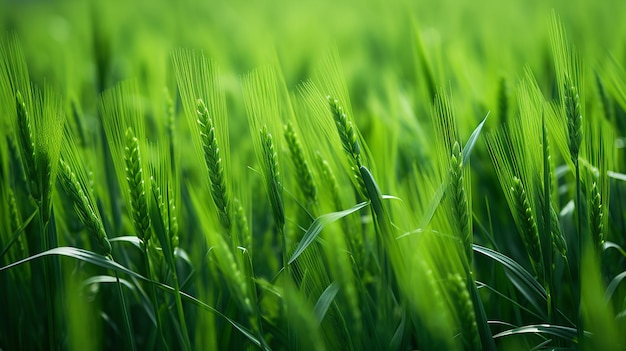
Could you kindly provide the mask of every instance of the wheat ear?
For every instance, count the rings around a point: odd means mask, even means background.
[[[521,234],[522,240],[536,275],[539,276],[543,271],[543,262],[540,241],[535,217],[533,216],[532,209],[522,182],[518,177],[513,177],[513,185],[511,188],[516,214],[521,224]]]
[[[211,195],[218,210],[218,215],[220,223],[224,229],[230,232],[231,226],[230,207],[230,202],[227,191],[223,163],[220,154],[220,150],[212,117],[210,116],[207,108],[202,99],[198,99],[197,104],[198,124],[200,131],[202,147],[206,165],[208,170],[211,186]]]
[[[137,237],[142,240],[144,244],[151,238],[151,226],[146,193],[146,187],[143,175],[143,170],[141,164],[141,158],[139,142],[132,129],[128,128],[125,133],[126,139],[126,143],[124,157],[126,178],[128,183],[130,196],[131,210]]]

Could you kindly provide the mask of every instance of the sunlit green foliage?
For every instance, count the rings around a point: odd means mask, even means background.
[[[626,349],[626,202],[626,82],[624,1],[445,1],[212,1],[0,1],[0,325],[0,349],[253,350],[427,350]]]

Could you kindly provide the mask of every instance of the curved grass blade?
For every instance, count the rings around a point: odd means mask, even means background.
[[[314,314],[317,320],[319,325],[321,324],[330,306],[339,290],[339,284],[333,282],[328,286],[320,296],[314,308]]]
[[[2,250],[0,253],[0,257],[4,256],[4,255],[8,251],[19,236],[35,217],[38,213],[39,210],[35,210],[28,218],[24,220],[20,227],[15,231],[10,239],[6,245]]]
[[[436,210],[440,204],[446,190],[447,185],[448,181],[444,181],[438,188],[434,195],[425,212],[420,223],[420,227],[423,228],[427,226],[430,222]],[[463,166],[464,167],[469,164],[469,160],[472,151],[480,135],[484,125],[490,113],[487,114],[480,124],[477,126],[468,139],[467,143],[465,145],[462,150]]]
[[[539,324],[535,325],[531,325],[519,327],[504,331],[493,336],[494,338],[498,338],[516,335],[525,334],[544,334],[556,336],[564,339],[571,342],[577,342],[577,330],[574,328],[564,326],[545,324]],[[589,334],[588,332],[585,334]]]
[[[136,236],[119,236],[121,237],[117,237],[109,239],[109,242],[113,243],[114,242],[127,243],[132,245],[143,252],[143,250],[141,246],[142,241]]]
[[[545,312],[543,308],[545,300],[547,302],[547,294],[544,288],[529,272],[516,262],[514,260],[503,254],[479,245],[474,244],[473,247],[474,251],[483,255],[501,264],[507,271],[511,273],[510,277],[511,281],[533,306],[538,314],[545,317]]]
[[[462,153],[463,159],[463,165],[468,164],[471,153],[480,135],[484,125],[486,121],[490,114],[489,111],[484,118],[474,130],[463,147]]]
[[[164,291],[174,294],[176,293],[174,287],[149,279],[116,262],[110,260],[105,257],[87,250],[71,247],[58,247],[34,255],[6,266],[0,267],[0,272],[8,270],[25,263],[49,256],[63,256],[75,259],[107,269],[126,274],[133,277],[151,284]],[[243,326],[225,315],[213,307],[184,292],[180,291],[179,293],[181,297],[199,307],[214,313],[225,320],[252,342],[255,345],[266,350],[271,350],[264,341],[262,342],[253,335],[253,333]]]
[[[603,251],[607,251],[609,249],[614,249],[618,251],[620,255],[622,255],[625,259],[626,257],[626,250],[625,250],[615,243],[614,242],[606,241],[605,242],[603,246]]]
[[[351,214],[365,207],[371,203],[367,201],[358,204],[349,209],[342,211],[328,213],[317,217],[307,230],[302,239],[287,263],[288,265],[294,262],[304,251],[314,241],[325,226]]]
[[[83,286],[88,286],[94,284],[117,284],[119,280],[115,276],[103,275],[97,275],[88,278],[82,282]],[[119,283],[127,288],[132,291],[136,288],[127,280],[120,278]]]
[[[477,287],[479,289],[485,288],[497,295],[501,298],[507,301],[516,307],[522,310],[531,315],[535,318],[541,319],[541,317],[533,311],[529,309],[521,303],[501,292],[497,290],[489,285],[479,281],[476,281]],[[493,321],[489,321],[490,324]]]
[[[620,284],[625,278],[626,280],[626,271],[623,272],[614,277],[608,286],[605,292],[605,298],[607,301],[611,299],[615,291]]]
[[[607,173],[610,179],[611,178],[617,180],[626,182],[626,174],[614,172],[612,171],[608,171]]]

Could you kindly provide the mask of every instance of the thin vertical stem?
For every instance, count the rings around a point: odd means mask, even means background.
[[[124,323],[127,339],[131,350],[136,351],[136,346],[133,333],[129,315],[125,298],[122,288],[122,285],[120,281],[118,272],[115,270],[115,275],[117,288],[120,301],[122,305],[122,311],[124,319]],[[112,260],[114,259],[111,256],[108,257]]]
[[[582,252],[584,243],[583,226],[582,222],[581,199],[580,192],[581,194],[580,183],[580,168],[578,160],[576,160],[575,165],[576,189],[576,199],[577,221],[578,236],[577,249],[577,258],[578,282],[575,288],[575,295],[578,305],[578,324],[577,329],[579,346],[580,348],[584,340],[584,332],[582,304],[582,295],[581,291],[582,283],[582,274],[581,270],[582,266]]]
[[[187,327],[184,314],[180,292],[180,288],[178,278],[178,274],[177,274],[175,265],[172,267],[173,271],[173,277],[175,292],[176,292],[175,296],[175,300],[179,321],[182,331],[185,350],[189,351],[192,349],[190,341]],[[174,258],[172,256],[171,261],[174,262]]]
[[[161,340],[165,349],[169,349],[163,333],[163,326],[158,306],[156,295],[156,290],[154,284],[150,283],[150,293],[156,319],[158,332],[161,338]],[[146,277],[152,279],[151,275],[151,271],[148,253],[147,243],[143,241],[142,245],[144,248],[144,260],[146,271]]]
[[[59,346],[57,338],[57,329],[55,317],[55,301],[56,295],[54,290],[54,286],[52,274],[52,261],[50,257],[46,257],[43,259],[44,279],[44,286],[46,305],[48,340],[50,350],[57,350]],[[42,237],[41,250],[43,252],[49,250],[50,246],[48,228],[48,222],[45,221],[45,217],[43,213],[44,209],[39,205],[39,217]]]

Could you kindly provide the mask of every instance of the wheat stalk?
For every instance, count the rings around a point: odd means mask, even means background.
[[[333,204],[334,210],[339,210],[344,208],[343,203],[341,198],[339,184],[335,175],[330,165],[327,160],[326,161],[318,151],[316,155],[317,164],[320,169],[320,173],[324,184],[324,188],[330,191],[331,197]]]
[[[60,168],[61,183],[67,194],[69,195],[78,216],[82,223],[87,227],[88,231],[97,241],[103,254],[106,256],[111,256],[111,246],[104,228],[104,226],[95,206],[93,195],[85,192],[86,187],[83,180],[82,182],[72,170],[71,166],[61,158],[60,163]]]
[[[460,274],[448,274],[448,281],[450,282],[451,294],[453,296],[455,308],[457,312],[457,315],[460,320],[461,335],[465,351],[466,350],[482,350],[482,347],[478,330],[474,308],[470,295],[464,280]]]
[[[233,202],[235,222],[238,230],[239,236],[241,238],[242,246],[250,250],[252,246],[252,239],[249,225],[247,217],[244,211],[243,205],[241,203],[238,198],[234,198]]]
[[[31,124],[31,120],[21,93],[17,91],[16,96],[17,120],[19,145],[23,161],[23,166],[29,190],[33,199],[39,199],[41,195],[41,190],[38,182],[36,181],[38,172],[37,168],[35,152],[35,144]]]
[[[267,125],[263,125],[260,131],[259,130],[263,156],[267,170],[266,181],[268,184],[268,190],[271,204],[275,219],[279,228],[284,227],[285,220],[284,207],[281,194],[282,184],[281,186],[279,167],[277,154],[274,147],[273,137],[268,131]]]
[[[596,182],[593,182],[591,189],[591,197],[589,203],[590,232],[591,232],[592,243],[597,250],[601,250],[604,244],[604,232],[603,209],[601,195]]]
[[[566,75],[564,80],[565,84],[564,91],[564,97],[568,135],[568,143],[570,154],[572,161],[575,165],[578,163],[578,157],[580,148],[582,141],[582,113],[580,99],[577,87],[572,80],[569,75]]]
[[[554,253],[558,254],[565,258],[567,257],[567,247],[565,238],[563,233],[560,227],[560,223],[558,215],[555,210],[554,207],[550,206],[550,216],[551,232],[551,236],[553,248]]]
[[[346,152],[349,157],[349,161],[352,174],[352,178],[357,187],[357,191],[363,196],[367,197],[367,190],[360,172],[360,167],[362,166],[361,153],[361,149],[355,128],[345,112],[339,101],[331,96],[327,96],[327,98],[337,131],[340,137],[344,151]]]
[[[317,193],[317,188],[314,182],[311,168],[308,162],[305,158],[303,145],[302,145],[292,123],[288,122],[284,127],[284,134],[287,146],[288,146],[296,172],[296,175],[299,180],[300,187],[306,199],[309,210],[318,203]]]
[[[513,177],[513,185],[510,190],[512,193],[516,212],[515,214],[518,218],[521,225],[521,233],[522,241],[530,258],[531,264],[536,275],[540,276],[543,271],[543,260],[541,252],[541,248],[537,226],[527,194],[521,181],[518,177]]]
[[[130,126],[126,131],[126,143],[124,157],[126,178],[129,189],[129,195],[132,215],[137,237],[145,244],[151,238],[150,221],[146,191],[146,187],[143,174],[143,168],[141,164],[141,158],[139,142]]]
[[[197,104],[198,124],[200,131],[202,147],[206,165],[208,170],[211,186],[211,196],[218,210],[218,216],[221,226],[229,233],[231,229],[230,202],[227,190],[222,159],[220,155],[220,150],[216,135],[214,124],[207,108],[202,99],[198,99]]]
[[[463,161],[459,142],[455,142],[452,148],[452,153],[450,161],[449,178],[449,190],[452,195],[453,203],[453,209],[455,220],[458,226],[458,231],[461,236],[465,257],[471,265],[472,259],[472,247],[473,241],[469,215],[468,203],[463,180]]]

